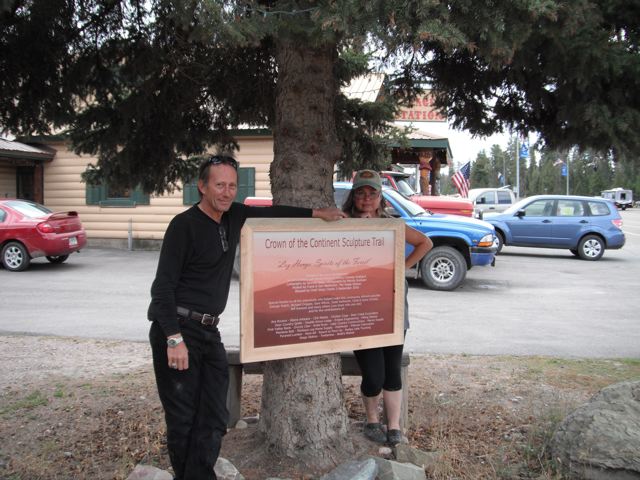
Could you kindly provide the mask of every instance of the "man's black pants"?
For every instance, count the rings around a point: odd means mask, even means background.
[[[152,322],[149,336],[152,349],[155,375],[160,399],[164,409],[167,428],[167,445],[176,480],[208,480],[215,479],[214,466],[220,451],[222,436],[226,433],[228,418],[226,401],[229,379],[226,353],[217,328],[201,326],[193,320],[182,320],[181,332],[189,352],[189,369],[180,371],[168,367],[166,337],[157,322]]]

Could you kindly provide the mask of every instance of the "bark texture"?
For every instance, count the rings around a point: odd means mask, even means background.
[[[339,89],[334,69],[338,59],[336,46],[332,44],[313,48],[294,40],[279,40],[277,47],[278,80],[277,84],[274,135],[274,159],[270,168],[270,177],[275,204],[285,204],[312,207],[322,207],[333,206],[333,171],[341,153],[341,145],[336,132],[335,111],[335,99]]]
[[[299,464],[308,466],[310,470],[332,467],[341,462],[352,452],[353,446],[349,441],[346,409],[344,404],[339,353],[269,362],[265,363],[260,424],[260,431],[265,435],[266,447],[273,455],[293,459]]]
[[[274,139],[274,158],[270,172],[274,203],[318,208],[334,205],[332,180],[334,166],[340,154],[340,143],[336,134],[334,104],[338,87],[333,70],[337,60],[336,48],[334,44],[312,48],[291,40],[280,40],[277,49],[278,77]],[[265,363],[260,428],[265,437],[266,446],[273,455],[287,457],[315,469],[331,467],[343,460],[352,449],[348,434],[348,419],[343,397],[340,356],[333,354],[269,362]]]

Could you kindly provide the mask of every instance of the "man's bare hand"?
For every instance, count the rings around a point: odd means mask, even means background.
[[[326,221],[335,221],[343,218],[347,218],[347,215],[341,210],[335,207],[326,207],[328,208],[313,209],[312,218],[320,218]]]
[[[188,369],[188,350],[186,344],[183,342],[178,345],[174,347],[167,347],[168,364],[170,368],[180,370],[184,370]]]

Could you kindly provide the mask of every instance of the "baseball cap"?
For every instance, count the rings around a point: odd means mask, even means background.
[[[373,188],[377,191],[381,191],[382,185],[381,178],[377,172],[372,170],[359,170],[356,174],[353,180],[353,185],[352,187],[354,190],[364,186],[368,186]]]

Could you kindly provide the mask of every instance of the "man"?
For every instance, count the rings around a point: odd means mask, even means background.
[[[282,206],[268,207],[250,207],[234,201],[237,191],[237,162],[233,157],[220,155],[208,158],[200,167],[198,183],[200,202],[174,218],[169,224],[163,241],[156,276],[151,288],[151,302],[147,316],[152,323],[149,333],[157,385],[167,424],[167,445],[176,480],[215,479],[214,467],[227,426],[228,414],[226,406],[228,383],[228,368],[225,351],[217,326],[227,301],[235,253],[244,221],[250,217],[314,217],[333,221],[345,216],[338,208],[312,209]]]

